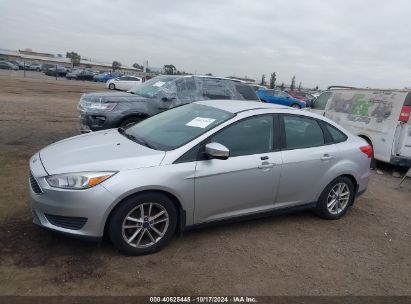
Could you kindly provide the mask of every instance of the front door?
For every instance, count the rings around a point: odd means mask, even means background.
[[[194,219],[195,223],[206,222],[264,211],[273,208],[281,170],[281,151],[276,151],[278,141],[274,135],[274,115],[261,115],[239,121],[217,133],[207,142],[217,142],[227,147],[230,151],[230,156],[227,160],[210,159],[199,160],[196,167],[195,180],[195,208]]]

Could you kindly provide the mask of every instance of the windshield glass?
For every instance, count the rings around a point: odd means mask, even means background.
[[[146,97],[150,98],[154,97],[157,93],[162,92],[166,94],[172,92],[172,85],[174,82],[178,77],[174,76],[160,76],[149,80],[131,89],[129,92]]]
[[[166,111],[145,120],[123,131],[128,138],[134,138],[137,143],[147,143],[148,146],[158,150],[168,151],[179,147],[187,143],[234,116],[234,114],[216,108],[195,104],[190,104]]]

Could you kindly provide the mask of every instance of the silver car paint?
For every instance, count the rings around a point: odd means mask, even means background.
[[[327,184],[336,177],[345,174],[354,176],[359,186],[358,191],[366,189],[369,177],[369,158],[359,151],[359,147],[366,144],[364,140],[352,135],[333,122],[321,116],[307,112],[275,105],[250,102],[226,100],[197,102],[198,103],[234,112],[236,116],[181,147],[167,152],[155,151],[139,145],[127,139],[114,130],[103,131],[67,139],[47,147],[35,155],[30,162],[30,169],[45,193],[39,195],[30,190],[33,209],[37,213],[41,225],[57,230],[74,234],[89,236],[102,236],[107,218],[115,206],[124,198],[134,193],[149,190],[164,191],[177,198],[186,213],[186,224],[189,225],[280,208],[299,205],[316,201]],[[346,132],[348,138],[346,142],[323,147],[265,153],[270,159],[262,161],[260,155],[233,157],[226,160],[197,161],[172,164],[188,150],[219,130],[236,121],[250,116],[268,113],[292,113],[322,119]],[[47,174],[76,172],[89,170],[98,171],[114,170],[119,172],[99,185],[86,190],[66,190],[51,188],[44,179]],[[53,226],[41,215],[48,212],[57,215],[86,217],[90,219],[81,230],[71,230]],[[319,158],[330,153],[334,158],[323,161]],[[39,165],[40,161],[32,162],[40,156],[45,168]]]

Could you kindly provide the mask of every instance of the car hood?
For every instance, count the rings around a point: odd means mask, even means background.
[[[136,143],[121,135],[116,129],[112,129],[73,137],[60,141],[46,147],[40,151],[40,157],[44,167],[48,174],[56,174],[87,171],[116,171],[134,169],[161,165],[160,164],[165,155],[165,151],[159,151],[151,149]]]
[[[126,102],[131,101],[135,102],[137,101],[144,102],[148,100],[148,98],[139,95],[133,94],[126,92],[95,92],[91,93],[88,93],[83,95],[81,99],[85,101],[98,102]]]

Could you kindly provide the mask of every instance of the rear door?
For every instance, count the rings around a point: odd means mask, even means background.
[[[395,135],[395,139],[394,150],[393,152],[394,156],[399,156],[411,159],[411,91],[406,96],[406,97],[399,116],[399,123]]]
[[[329,168],[335,164],[338,152],[335,145],[331,141],[324,130],[322,126],[316,119],[300,115],[286,114],[280,116],[282,141],[281,139],[283,165],[276,204],[277,205],[299,205],[316,201],[318,193],[322,190],[322,180]]]

